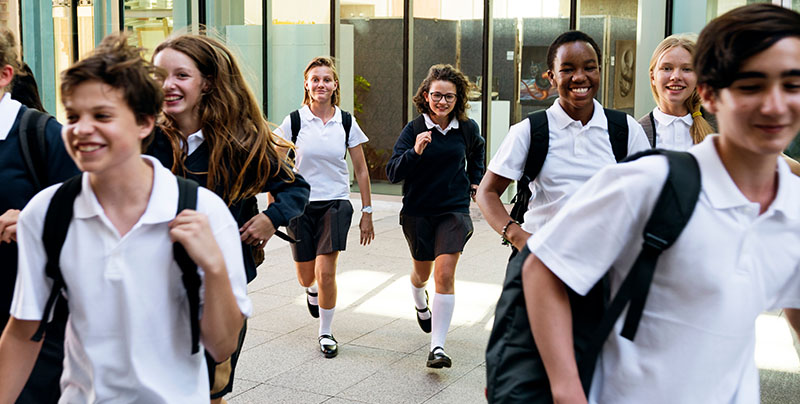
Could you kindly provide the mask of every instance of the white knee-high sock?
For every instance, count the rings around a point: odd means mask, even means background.
[[[436,346],[444,347],[447,332],[453,315],[455,299],[453,294],[442,294],[436,293],[433,300],[432,309],[432,324],[431,343],[430,347],[432,351]]]
[[[335,311],[335,307],[330,309],[319,308],[320,318],[319,335],[331,335],[331,328],[333,316]]]
[[[306,289],[307,292],[316,293],[314,294],[318,293],[318,288],[316,282]],[[319,304],[318,303],[318,296],[307,296],[307,298],[310,304],[315,305]]]
[[[411,284],[412,293],[415,303],[415,307],[418,309],[425,309],[427,306],[426,296],[425,291],[425,287],[418,288]],[[431,312],[427,311],[423,313],[421,312],[417,314],[421,320],[426,320],[430,318],[430,313]]]

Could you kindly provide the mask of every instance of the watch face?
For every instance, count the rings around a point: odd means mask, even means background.
[[[361,209],[361,211],[365,213],[370,213],[370,215],[373,211],[372,206],[366,206]]]

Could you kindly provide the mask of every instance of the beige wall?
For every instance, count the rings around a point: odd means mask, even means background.
[[[580,15],[584,16],[593,15],[611,15],[616,17],[636,19],[638,10],[638,0],[580,0]],[[569,11],[568,5],[567,3],[567,9]],[[568,11],[566,15],[569,15]]]

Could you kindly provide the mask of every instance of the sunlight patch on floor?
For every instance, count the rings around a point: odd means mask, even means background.
[[[756,321],[756,337],[755,358],[758,368],[781,371],[796,372],[800,373],[800,360],[796,354],[790,328],[784,318],[773,315],[764,314],[759,316]]]

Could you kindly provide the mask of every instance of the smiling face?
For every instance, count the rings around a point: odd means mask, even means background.
[[[165,93],[164,112],[170,115],[182,126],[187,126],[188,121],[196,124],[199,119],[199,105],[202,98],[202,94],[207,87],[207,83],[193,60],[185,54],[171,48],[166,48],[155,55],[153,61],[155,65],[166,70],[167,74],[163,83],[163,89]],[[185,133],[187,136],[192,133]]]
[[[720,129],[720,147],[730,147],[754,154],[773,155],[781,153],[800,130],[800,38],[788,37],[780,40],[770,47],[744,61],[732,84],[715,92],[707,85],[700,88],[704,106],[711,112],[716,114]]]
[[[696,87],[697,78],[692,65],[692,56],[686,49],[680,46],[675,46],[662,53],[657,62],[654,70],[651,74],[651,83],[658,97],[658,105],[660,110],[668,115],[683,116],[689,112],[684,103],[692,94]]]
[[[438,80],[431,82],[429,90],[423,94],[430,110],[430,115],[432,119],[448,120],[450,114],[456,106],[457,98],[457,89],[455,84],[449,81],[443,80]],[[439,102],[433,99],[441,96]],[[451,102],[447,102],[447,98],[452,98]]]
[[[547,72],[553,86],[557,88],[559,95],[559,103],[569,116],[577,120],[589,119],[593,111],[593,99],[599,88],[600,74],[597,54],[589,43],[582,41],[576,41],[563,44],[557,49],[555,58],[553,62],[553,69]]]
[[[327,66],[316,66],[307,71],[304,86],[313,103],[328,104],[332,103],[334,91],[338,88],[338,84],[335,79],[332,70]]]
[[[62,137],[68,152],[80,170],[96,174],[104,173],[131,162],[137,162],[140,158],[142,140],[150,134],[154,126],[154,117],[148,117],[138,123],[134,113],[125,100],[123,92],[99,81],[94,80],[81,83],[75,86],[72,92],[63,97],[67,120],[62,129]]]

